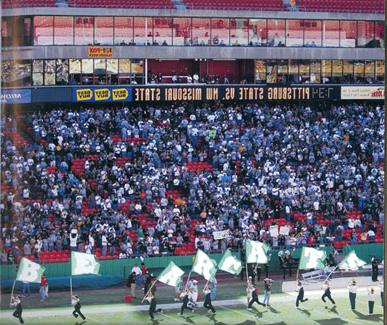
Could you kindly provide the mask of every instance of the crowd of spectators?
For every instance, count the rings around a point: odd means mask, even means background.
[[[382,107],[355,104],[335,105],[323,108],[300,106],[267,106],[260,104],[218,104],[179,104],[162,106],[64,109],[35,111],[17,116],[8,116],[2,119],[1,169],[2,187],[0,212],[2,216],[1,247],[1,263],[11,263],[22,255],[39,257],[42,252],[74,250],[119,258],[173,254],[177,248],[201,248],[208,252],[222,252],[228,247],[238,250],[245,238],[264,241],[274,247],[294,248],[305,245],[326,244],[345,239],[350,243],[374,241],[382,235],[383,207],[384,114]],[[270,236],[269,227],[280,220],[291,228],[288,235]],[[28,139],[25,145],[17,146],[11,138],[16,133]],[[229,229],[227,238],[215,240],[212,232]],[[188,168],[195,165],[205,164],[206,168],[198,169]]]

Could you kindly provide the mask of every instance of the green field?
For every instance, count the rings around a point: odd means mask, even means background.
[[[48,307],[25,309],[23,317],[26,324],[139,324],[164,325],[171,324],[190,324],[231,325],[242,324],[246,325],[259,324],[269,324],[276,325],[293,324],[297,325],[308,324],[333,325],[346,324],[383,324],[383,312],[379,298],[375,303],[374,315],[368,315],[368,305],[366,291],[358,294],[356,311],[350,311],[349,304],[346,292],[334,292],[333,296],[338,306],[334,309],[330,303],[324,305],[320,298],[320,294],[314,293],[309,295],[309,300],[296,309],[295,304],[295,296],[291,294],[273,294],[271,300],[271,307],[256,306],[251,312],[242,304],[245,298],[241,297],[233,301],[218,301],[214,304],[217,311],[216,316],[206,312],[201,301],[195,312],[186,311],[183,317],[177,315],[180,304],[159,305],[165,307],[164,314],[156,314],[154,322],[149,318],[146,305],[140,307],[127,304],[83,305],[82,310],[87,318],[85,322],[73,317],[71,307],[64,307],[52,308]],[[0,324],[17,324],[18,320],[12,317],[12,309],[2,308]],[[139,308],[146,309],[139,312]]]

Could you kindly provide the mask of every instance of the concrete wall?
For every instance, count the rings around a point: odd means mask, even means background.
[[[143,46],[113,46],[113,58],[135,58],[140,59],[144,58],[155,59],[193,59],[197,58],[208,59],[290,59],[305,60],[336,59],[361,60],[384,60],[385,52],[383,48],[288,48],[282,47],[278,48],[250,47],[209,47],[205,46],[193,47]],[[87,46],[30,46],[32,47],[8,48],[2,50],[2,60],[10,60],[35,59],[39,58],[43,59],[58,58],[88,58]]]

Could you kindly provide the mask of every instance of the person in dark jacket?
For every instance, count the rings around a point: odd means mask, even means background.
[[[296,302],[296,306],[297,308],[299,307],[299,303],[302,302],[302,303],[307,301],[308,299],[309,298],[304,299],[304,289],[302,285],[301,281],[298,281],[298,285],[297,287],[298,293]]]
[[[216,312],[212,304],[211,297],[211,289],[210,289],[208,284],[207,283],[203,291],[203,292],[205,295],[205,300],[203,306],[209,310],[211,310],[214,315]]]
[[[260,305],[265,306],[265,304],[261,303],[258,298],[257,289],[255,285],[250,285],[248,289],[251,295],[251,298],[248,305],[248,309],[251,310],[252,308],[252,306],[255,302]]]
[[[24,322],[24,321],[22,317],[23,308],[22,307],[21,300],[20,296],[12,296],[11,301],[11,306],[16,308],[13,314],[14,317],[19,319],[20,323],[23,324]]]
[[[157,304],[156,298],[152,292],[149,292],[146,298],[146,299],[150,304],[149,311],[149,315],[152,321],[154,318],[154,314],[157,313],[162,313],[162,309],[160,308],[156,308]]]
[[[378,281],[378,261],[375,256],[373,256],[371,261],[372,271],[371,270],[372,281],[374,282]]]

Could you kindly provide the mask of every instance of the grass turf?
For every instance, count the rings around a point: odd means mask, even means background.
[[[368,302],[365,294],[358,295],[356,310],[351,312],[347,295],[343,293],[339,295],[333,295],[338,308],[333,308],[329,302],[325,306],[319,297],[310,297],[310,300],[302,304],[299,310],[295,308],[295,297],[285,294],[272,294],[271,308],[258,306],[251,311],[246,310],[246,306],[241,305],[229,306],[216,306],[217,314],[213,315],[202,308],[202,302],[199,303],[199,308],[193,313],[186,311],[183,317],[177,315],[178,309],[165,310],[163,314],[156,314],[154,321],[149,320],[148,311],[129,311],[124,309],[129,308],[123,304],[113,305],[86,305],[81,308],[87,318],[85,323],[80,318],[76,319],[71,315],[72,307],[27,309],[24,318],[25,324],[47,325],[52,324],[93,324],[97,325],[106,324],[175,325],[185,324],[196,325],[206,324],[215,325],[242,325],[264,324],[279,325],[292,324],[296,325],[309,324],[332,325],[352,324],[356,325],[383,324],[383,311],[379,299],[375,303],[374,315],[368,315]],[[13,309],[2,309],[0,324],[17,324],[18,320],[12,317]]]

